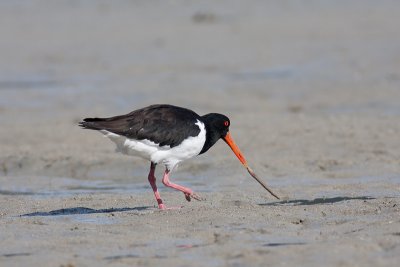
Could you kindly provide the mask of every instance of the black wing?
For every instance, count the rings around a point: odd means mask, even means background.
[[[168,145],[172,147],[179,145],[185,139],[191,136],[197,136],[200,131],[199,127],[195,124],[197,120],[201,121],[201,117],[191,110],[171,105],[153,105],[137,110],[125,115],[118,116],[107,118],[85,118],[79,125],[85,129],[104,130],[132,139],[141,140],[145,139],[153,141],[161,146]]]

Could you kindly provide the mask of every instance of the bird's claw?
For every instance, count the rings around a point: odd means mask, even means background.
[[[199,201],[205,200],[202,197],[197,194],[192,192],[193,193],[184,193],[186,200],[190,202],[192,197],[194,199],[195,199]]]

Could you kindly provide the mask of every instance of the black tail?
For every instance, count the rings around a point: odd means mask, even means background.
[[[106,118],[86,118],[82,121],[78,125],[85,129],[100,130],[106,130],[114,133],[119,134],[125,133],[130,126],[129,117],[125,116],[127,115],[121,115],[123,116],[118,116]]]
[[[103,118],[86,118],[82,120],[84,121],[79,122],[79,126],[83,128],[84,129],[101,130],[103,130],[105,127],[104,122],[108,121],[107,120]]]

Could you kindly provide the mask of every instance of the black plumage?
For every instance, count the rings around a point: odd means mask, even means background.
[[[141,140],[147,139],[162,146],[170,146],[171,148],[177,146],[190,136],[194,137],[198,135],[200,131],[199,127],[195,123],[202,120],[200,116],[191,110],[176,106],[162,104],[164,105],[153,105],[140,109],[134,111],[124,115],[117,116],[106,118],[85,118],[79,125],[85,129],[104,130],[132,139]]]

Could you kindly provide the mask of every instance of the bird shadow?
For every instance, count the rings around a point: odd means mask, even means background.
[[[288,205],[295,206],[310,205],[331,204],[344,201],[351,200],[371,200],[375,199],[375,198],[367,196],[360,196],[356,197],[341,197],[321,198],[316,198],[311,200],[303,199],[286,200],[270,203],[261,203],[257,205],[264,206],[277,206]]]
[[[130,211],[142,211],[150,209],[152,207],[141,206],[143,207],[135,207],[131,208],[127,207],[123,208],[117,208],[99,209],[95,209],[83,207],[78,207],[59,209],[46,212],[41,211],[19,215],[22,217],[46,216],[51,216],[72,215],[94,214],[105,213],[121,212]]]
[[[296,242],[292,243],[286,242],[288,243],[285,242],[281,243],[267,243],[262,246],[267,247],[277,247],[282,246],[297,245],[304,245],[308,243],[302,242]]]

